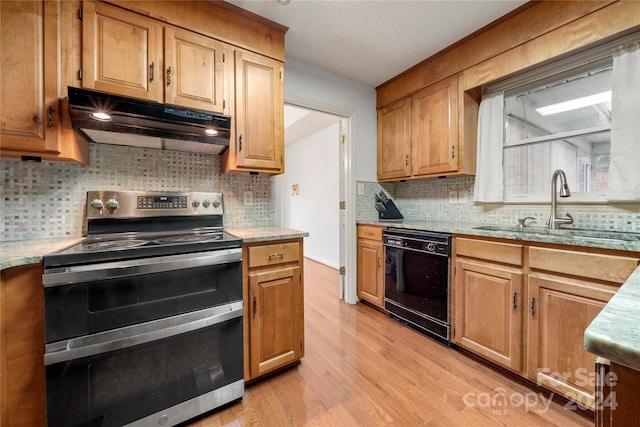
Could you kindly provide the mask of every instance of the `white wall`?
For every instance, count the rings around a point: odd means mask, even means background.
[[[309,237],[305,239],[304,246],[305,256],[335,268],[339,268],[339,146],[338,142],[339,132],[339,122],[286,146],[285,173],[280,178],[282,185],[281,213],[283,227],[309,231]],[[292,187],[296,183],[299,187],[299,195],[292,195]]]
[[[355,176],[358,181],[376,181],[376,97],[375,88],[363,84],[297,61],[289,59],[285,65],[285,102],[300,100],[312,101],[313,105],[321,105],[326,106],[328,111],[349,116],[353,115],[352,125],[355,130]]]

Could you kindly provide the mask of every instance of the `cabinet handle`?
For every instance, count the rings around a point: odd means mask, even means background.
[[[54,124],[53,121],[53,114],[54,110],[52,106],[49,106],[48,109],[48,127],[51,128],[52,128]]]
[[[153,61],[150,66],[150,81],[153,82],[155,78],[155,64]]]
[[[171,77],[172,71],[172,69],[170,65],[167,70],[167,86],[170,86],[172,81]]]
[[[408,166],[409,164],[409,159],[407,154],[405,157],[405,166]]]
[[[517,298],[517,292],[513,292],[512,299],[512,308],[514,311],[517,307],[517,302],[516,304]]]
[[[380,255],[377,259],[377,266],[380,267],[381,265],[381,259]]]
[[[239,136],[239,151],[242,151],[242,146],[243,138],[241,133]]]
[[[257,299],[255,295],[254,294],[253,301],[253,313],[255,316],[257,309]]]
[[[269,254],[268,256],[269,258],[276,257],[283,257],[287,254],[285,253],[272,253],[274,254]]]
[[[456,146],[452,145],[451,154],[452,158],[455,158],[455,147]]]
[[[531,297],[531,303],[530,312],[532,316],[535,314],[535,297]]]

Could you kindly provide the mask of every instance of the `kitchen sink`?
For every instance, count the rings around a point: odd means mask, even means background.
[[[594,240],[611,242],[620,241],[635,241],[640,242],[640,233],[612,231],[573,228],[551,229],[540,227],[523,227],[513,226],[488,225],[475,227],[475,229],[481,230],[509,232],[527,234],[538,234],[554,236],[564,236],[582,240]]]

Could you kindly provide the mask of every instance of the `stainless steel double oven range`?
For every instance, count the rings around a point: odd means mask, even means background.
[[[45,353],[48,426],[174,425],[241,398],[244,393],[243,364],[242,241],[224,232],[222,193],[165,193],[97,191],[87,193],[87,238],[78,245],[44,257],[45,317]]]

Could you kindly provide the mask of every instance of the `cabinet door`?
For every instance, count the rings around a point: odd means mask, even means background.
[[[56,152],[58,148],[58,132],[60,120],[60,108],[58,98],[58,74],[57,57],[59,48],[58,43],[58,3],[53,1],[0,1],[0,26],[1,30],[0,61],[0,137],[3,157],[7,150],[16,150],[27,155],[31,152]]]
[[[227,169],[267,172],[272,174],[284,172],[283,162],[284,140],[284,106],[283,67],[281,63],[252,53],[241,51],[235,51],[235,136],[234,147],[228,149],[234,151],[235,162],[231,165],[227,165]]]
[[[379,109],[377,116],[377,176],[379,180],[388,180],[405,178],[411,176],[411,103],[410,99],[404,99]]]
[[[44,352],[44,294],[42,286],[42,268],[41,263],[4,269],[0,273],[0,426],[46,426],[46,402]]]
[[[250,347],[250,370],[252,378],[286,365],[302,357],[303,349],[303,296],[300,267],[290,267],[281,269],[249,274],[250,295],[249,299]]]
[[[216,40],[191,32],[171,27],[165,27],[165,68],[166,78],[165,101],[167,103],[222,113],[224,109],[224,98],[223,89],[224,69],[223,65],[224,45]]]
[[[458,259],[456,263],[455,284],[455,328],[454,341],[463,347],[516,372],[521,371],[522,361],[522,305],[523,273],[517,269],[495,265]]]
[[[458,81],[457,77],[450,80],[435,84],[422,90],[412,97],[412,148],[413,172],[414,176],[454,172],[458,170],[458,116],[457,105]]]
[[[358,273],[357,282],[358,297],[363,299],[381,308],[384,306],[384,279],[383,246],[381,242],[365,239],[358,239]]]
[[[617,287],[597,284],[586,281],[569,279],[560,276],[531,273],[528,278],[528,298],[527,307],[528,337],[527,372],[530,379],[562,394],[573,402],[594,409],[594,399],[595,381],[594,377],[595,357],[584,349],[584,331],[616,291]]]
[[[162,101],[162,37],[162,29],[154,20],[101,2],[85,1],[83,5],[83,87],[118,94],[157,101]]]

